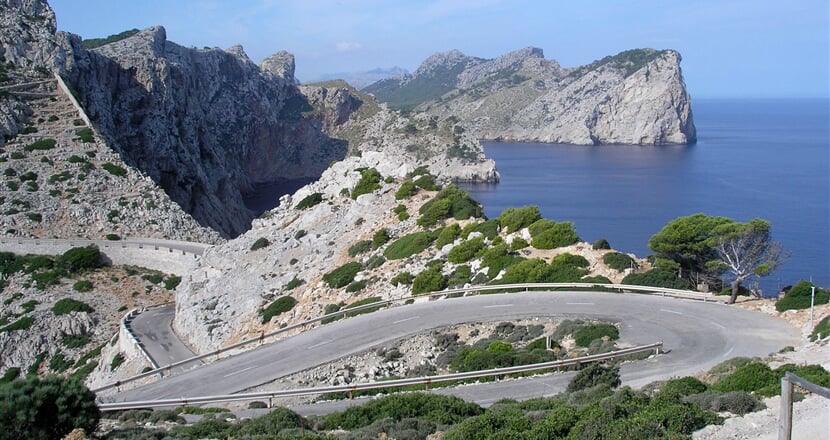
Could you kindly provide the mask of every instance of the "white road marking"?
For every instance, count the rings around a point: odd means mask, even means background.
[[[712,322],[712,324],[720,328],[720,329],[724,329],[725,331],[726,327],[716,322]]]
[[[595,303],[589,302],[568,302],[570,303],[566,303],[566,305],[595,305]]]
[[[415,316],[413,317],[407,318],[395,321],[393,321],[393,324],[396,324],[401,323],[419,318],[419,316]]]
[[[513,307],[513,304],[503,304],[499,305],[493,305],[485,306],[482,308],[496,308],[509,307]]]
[[[314,345],[308,347],[308,349],[311,349],[319,347],[323,345],[325,345],[334,341],[334,339],[330,339],[332,340],[327,340]]]
[[[230,377],[235,375],[240,374],[253,368],[254,367],[248,367],[243,369],[223,376],[224,378]]]
[[[683,315],[683,313],[681,312],[670,310],[665,309],[661,309],[659,310],[665,312],[679,315]]]

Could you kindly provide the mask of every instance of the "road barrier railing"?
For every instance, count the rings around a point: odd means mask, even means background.
[[[183,255],[191,255],[195,258],[203,255],[205,249],[211,246],[193,242],[183,242],[178,246],[175,241],[166,240],[155,243],[151,241],[133,240],[111,240],[79,239],[48,239],[26,238],[9,238],[5,237],[0,239],[0,245],[45,246],[61,246],[78,247],[94,245],[101,249],[115,248],[148,249],[159,251],[165,251],[169,253],[179,252]]]
[[[512,374],[528,373],[573,366],[577,367],[596,362],[601,362],[641,353],[653,352],[658,355],[662,347],[662,342],[618,350],[612,352],[556,361],[519,366],[449,374],[375,382],[322,387],[318,387],[212,396],[184,397],[176,399],[106,403],[99,403],[99,408],[104,411],[126,410],[130,409],[196,405],[268,399],[270,404],[272,399],[288,397],[303,396],[342,392],[352,393],[357,391],[387,388],[396,388],[414,385],[422,385],[427,389],[431,384],[488,377],[495,377]]]
[[[430,301],[434,300],[486,293],[498,293],[508,291],[524,291],[548,289],[601,289],[620,292],[653,294],[663,296],[712,302],[719,300],[713,294],[647,286],[612,284],[582,283],[525,283],[523,284],[512,284],[473,286],[427,293],[413,297],[385,300],[345,309],[278,329],[269,333],[263,333],[257,337],[249,339],[209,352],[163,366],[113,383],[107,384],[93,390],[95,393],[119,387],[122,385],[156,375],[162,377],[172,374],[173,368],[180,367],[213,358],[218,359],[222,354],[251,345],[264,343],[267,339],[323,321],[335,318],[338,319],[347,315],[372,309],[382,308],[393,304],[410,302],[414,300],[422,299]]]
[[[788,371],[781,380],[781,395],[779,415],[779,421],[778,440],[792,440],[793,401],[793,385],[797,385],[804,389],[830,400],[830,388],[826,388],[806,380]]]

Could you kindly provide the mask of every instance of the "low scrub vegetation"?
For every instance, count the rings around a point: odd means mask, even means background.
[[[353,281],[356,275],[362,268],[361,264],[356,262],[349,262],[323,275],[323,280],[328,283],[329,287],[334,288],[338,288],[345,287]]]
[[[291,310],[297,303],[296,299],[290,296],[282,296],[273,302],[262,310],[262,317],[263,323],[267,323],[274,317]]]
[[[801,281],[786,291],[785,296],[776,302],[776,310],[782,312],[786,310],[799,309],[806,309],[810,307],[812,294],[812,290],[815,289],[815,293],[814,304],[818,305],[823,304],[827,304],[830,299],[830,293],[807,281]]]
[[[323,201],[323,193],[312,193],[301,200],[295,207],[296,209],[301,210],[310,208],[318,204]]]

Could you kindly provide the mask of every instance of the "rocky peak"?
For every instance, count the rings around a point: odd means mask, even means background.
[[[5,61],[16,65],[34,68],[39,67],[49,68],[53,63],[56,46],[55,40],[56,24],[55,14],[45,1],[39,0],[0,0],[0,54]]]
[[[412,75],[413,77],[428,76],[433,75],[436,70],[453,70],[460,67],[464,68],[481,60],[480,59],[468,56],[457,50],[452,50],[447,52],[436,53],[427,58]]]
[[[485,61],[466,69],[458,75],[458,79],[457,83],[458,87],[466,87],[489,76],[496,75],[508,75],[517,72],[522,69],[528,60],[536,61],[536,66],[540,66],[540,61],[544,63],[544,55],[542,49],[533,47],[527,47],[500,56],[492,60]]]
[[[285,51],[280,51],[273,54],[262,61],[260,65],[260,69],[265,72],[275,75],[290,83],[296,83],[296,80],[294,76],[295,70],[295,60],[293,54]]]
[[[135,34],[124,39],[106,44],[93,50],[108,58],[117,58],[140,59],[149,57],[164,57],[167,49],[167,44],[166,29],[162,26],[155,26],[142,30]]]

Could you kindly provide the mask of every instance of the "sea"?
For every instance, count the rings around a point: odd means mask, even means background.
[[[696,144],[685,146],[641,146],[619,145],[581,146],[557,144],[496,142],[483,142],[486,155],[495,160],[501,179],[498,184],[473,184],[459,185],[482,204],[488,218],[496,218],[505,208],[538,205],[544,218],[573,222],[582,240],[591,242],[604,237],[617,250],[643,257],[649,255],[648,240],[672,219],[697,213],[728,217],[740,222],[760,217],[771,222],[773,239],[781,242],[790,256],[779,269],[758,282],[764,296],[775,296],[785,286],[809,279],[820,286],[830,287],[830,105],[829,99],[694,99],[693,113],[698,139]]]

